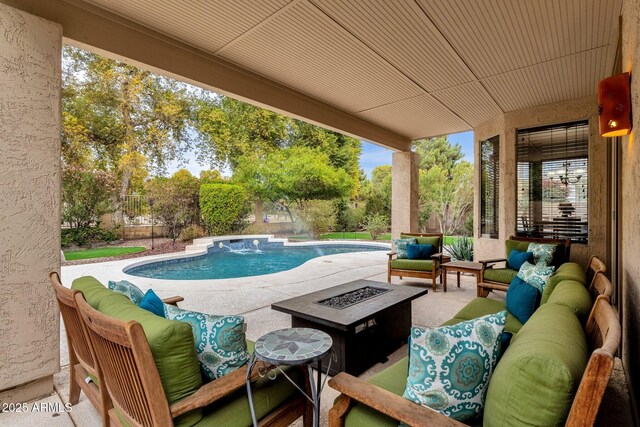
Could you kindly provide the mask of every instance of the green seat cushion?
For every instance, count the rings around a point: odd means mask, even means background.
[[[125,296],[110,290],[104,286],[95,278],[87,276],[73,280],[72,288],[83,293],[84,297],[93,308],[113,318],[124,321],[136,320],[140,323],[146,335],[169,405],[195,392],[202,384],[202,380],[191,328],[187,323],[165,319],[137,306]],[[193,425],[202,418],[202,410],[194,410],[175,419],[175,426]]]
[[[572,280],[564,280],[556,286],[556,288],[547,301],[550,304],[559,304],[570,308],[584,325],[589,315],[592,307],[592,300],[589,292],[582,283]]]
[[[402,396],[406,386],[408,374],[408,358],[406,357],[377,374],[371,377],[368,381],[373,384],[397,395]],[[345,427],[398,427],[398,421],[360,403],[355,403],[345,418]]]
[[[205,414],[201,421],[194,425],[200,427],[225,427],[252,426],[251,414],[246,389],[243,387],[230,395],[205,408]],[[252,395],[257,419],[259,420],[286,401],[292,397],[303,396],[279,371],[276,380],[271,380],[267,377],[258,379],[252,386]],[[304,389],[304,377],[301,370],[296,367],[283,368],[288,376]],[[249,353],[253,353],[254,343],[247,339],[247,346]]]
[[[545,304],[553,292],[558,283],[564,280],[571,280],[576,281],[586,286],[586,276],[584,271],[580,265],[576,263],[571,262],[562,264],[549,279],[545,287],[541,297],[541,304]]]
[[[440,240],[441,240],[439,236],[425,237],[414,236],[402,234],[400,238],[415,238],[417,242],[417,244],[429,244],[433,245],[437,253],[440,249]]]
[[[518,271],[507,268],[491,268],[484,271],[483,279],[488,281],[497,282],[505,284],[510,284],[513,278],[517,275]]]
[[[455,314],[454,319],[444,323],[444,325],[451,325],[459,322],[452,322],[453,320],[462,319],[462,321],[469,320],[491,314],[497,313],[506,309],[505,302],[486,298],[477,297],[471,301],[457,313]],[[509,313],[507,313],[507,318],[505,327],[505,331],[510,332],[515,335],[519,332],[523,325],[519,320]]]
[[[539,308],[513,339],[496,368],[491,379],[485,402],[484,426],[514,426],[518,425],[539,426],[552,426],[563,425],[571,406],[574,395],[582,376],[589,356],[586,339],[581,324],[570,308],[556,304],[547,304]]]
[[[391,261],[391,268],[396,269],[410,270],[421,271],[431,271],[433,264],[434,260],[405,259],[395,259]]]

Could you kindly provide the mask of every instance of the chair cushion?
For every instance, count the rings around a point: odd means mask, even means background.
[[[224,316],[201,313],[187,310],[166,304],[164,310],[165,318],[188,323],[192,327],[196,350],[202,371],[207,379],[212,380],[219,378],[239,368],[247,363],[249,356],[246,345],[246,325],[242,316]]]
[[[451,418],[461,421],[474,418],[481,413],[487,386],[498,359],[506,317],[506,310],[454,325],[428,329],[417,327],[411,328],[409,347],[409,372],[406,388],[403,397],[421,405],[429,407]]]
[[[148,289],[140,302],[139,307],[146,310],[151,312],[161,317],[165,317],[164,310],[164,304],[162,301],[152,289]]]
[[[509,284],[513,278],[518,274],[518,270],[514,270],[509,268],[489,268],[484,271],[483,279],[485,279],[488,281],[497,282],[505,284]]]
[[[426,260],[430,259],[430,257],[436,253],[434,246],[430,244],[409,244],[406,246],[407,250],[408,259],[419,259]]]
[[[491,314],[497,313],[506,309],[505,302],[486,298],[477,297],[475,298],[462,308],[459,312],[455,314],[454,318],[444,323],[443,325],[458,323],[461,320],[469,320]],[[507,312],[505,331],[513,333],[514,335],[518,333],[522,326],[522,323],[510,313]]]
[[[509,254],[507,263],[511,269],[519,270],[522,265],[525,261],[529,262],[533,262],[534,257],[532,252],[523,252],[513,249]]]
[[[516,276],[512,281],[508,289],[506,296],[506,307],[509,312],[524,325],[533,314],[538,306],[539,305],[540,293],[536,288],[523,281],[520,277]]]
[[[484,420],[485,425],[506,426],[526,425],[531,426],[550,426],[563,425],[572,403],[573,398],[588,360],[587,342],[581,325],[571,309],[557,304],[546,304],[540,308],[513,338],[509,347],[498,364],[491,380],[485,401]]]
[[[124,295],[132,301],[137,305],[139,305],[143,298],[144,294],[141,289],[132,283],[126,280],[115,282],[117,281],[108,281],[108,287],[109,289]]]
[[[433,260],[421,260],[399,259],[395,259],[391,261],[391,268],[398,269],[406,270],[425,271],[431,271],[433,266]]]
[[[83,293],[84,297],[93,308],[107,315],[119,320],[126,321],[134,320],[140,323],[146,335],[169,405],[190,395],[202,386],[202,381],[191,328],[187,323],[165,319],[138,307],[133,302],[123,295],[108,289],[93,277],[85,276],[73,281],[72,288]],[[177,426],[193,425],[202,418],[202,410],[194,410],[177,418],[173,423]]]
[[[579,282],[571,280],[564,280],[556,286],[554,291],[549,298],[547,302],[550,303],[563,305],[571,309],[584,325],[589,315],[593,304],[589,291]]]
[[[415,238],[403,238],[399,239],[393,239],[393,245],[397,254],[397,259],[408,259],[407,248],[407,244],[416,244],[417,242]]]
[[[553,273],[555,267],[546,265],[541,263],[536,265],[526,262],[525,262],[520,269],[517,275],[520,278],[530,285],[534,287],[541,293],[543,292],[547,282]]]
[[[534,257],[534,263],[536,264],[552,265],[554,257],[555,252],[557,249],[557,244],[534,243],[530,243],[528,251],[533,253]]]
[[[546,303],[558,283],[564,280],[571,280],[576,281],[586,286],[586,276],[584,271],[580,265],[576,263],[570,262],[561,265],[549,279],[542,294],[541,300],[541,304]]]

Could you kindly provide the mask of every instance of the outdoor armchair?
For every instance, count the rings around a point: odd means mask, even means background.
[[[436,290],[436,279],[441,276],[442,271],[440,266],[443,261],[443,234],[402,233],[401,238],[416,238],[418,244],[432,244],[436,249],[438,253],[433,254],[429,260],[415,259],[398,259],[397,254],[395,250],[388,253],[388,273],[387,278],[389,284],[392,276],[397,276],[401,279],[404,277],[410,277],[428,279],[432,280],[433,289]]]

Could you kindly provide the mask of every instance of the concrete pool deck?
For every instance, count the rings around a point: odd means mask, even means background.
[[[150,279],[128,275],[121,270],[132,263],[132,259],[63,267],[61,274],[63,284],[68,287],[74,279],[86,275],[94,276],[104,284],[109,280],[130,280],[144,290],[152,288],[162,297],[181,295],[186,299],[178,305],[186,309],[217,314],[242,314],[247,322],[247,338],[253,340],[272,330],[290,327],[290,315],[271,310],[270,305],[275,302],[359,279],[365,279],[386,282],[386,250],[370,252],[356,252],[315,258],[292,270],[262,276],[228,279],[185,281]],[[413,324],[417,326],[436,326],[449,319],[469,301],[476,296],[475,278],[462,275],[460,289],[455,286],[455,275],[451,275],[447,294],[440,285],[435,293],[431,288],[431,282],[419,279],[403,280],[393,279],[393,283],[411,286],[428,286],[429,293],[413,302]],[[101,426],[101,418],[82,393],[80,401],[69,413],[60,412],[57,416],[50,412],[33,412],[26,414],[0,413],[0,425],[7,426],[42,425],[63,426]],[[61,335],[61,370],[54,378],[57,393],[47,398],[46,402],[68,403],[68,359],[66,338],[63,329]],[[360,376],[367,378],[405,356],[407,351],[406,345],[391,354],[387,362],[377,364]],[[321,425],[327,426],[327,413],[338,393],[327,386],[322,393]],[[492,294],[491,298],[500,298],[505,296]],[[146,258],[162,258],[163,255]],[[295,425],[302,425],[300,420]]]

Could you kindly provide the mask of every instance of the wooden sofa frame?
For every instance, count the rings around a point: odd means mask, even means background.
[[[588,343],[592,352],[572,404],[565,426],[572,427],[586,427],[594,424],[603,396],[613,370],[614,356],[620,343],[621,331],[616,314],[605,295],[599,295],[595,302],[585,327]],[[329,385],[341,393],[329,412],[329,427],[343,427],[345,418],[354,401],[359,402],[412,427],[428,426],[461,426],[465,425],[428,408],[424,407],[363,380],[343,372],[329,380]]]
[[[388,253],[388,270],[387,279],[388,283],[391,283],[391,276],[397,276],[401,279],[404,277],[410,277],[426,279],[431,279],[432,281],[433,290],[436,291],[436,280],[439,276],[442,282],[442,271],[440,266],[443,261],[443,234],[435,233],[400,233],[404,236],[419,237],[440,237],[440,243],[437,253],[431,256],[432,261],[438,261],[432,263],[432,269],[428,271],[410,270],[391,268],[391,261],[397,256],[397,252],[395,250]]]

